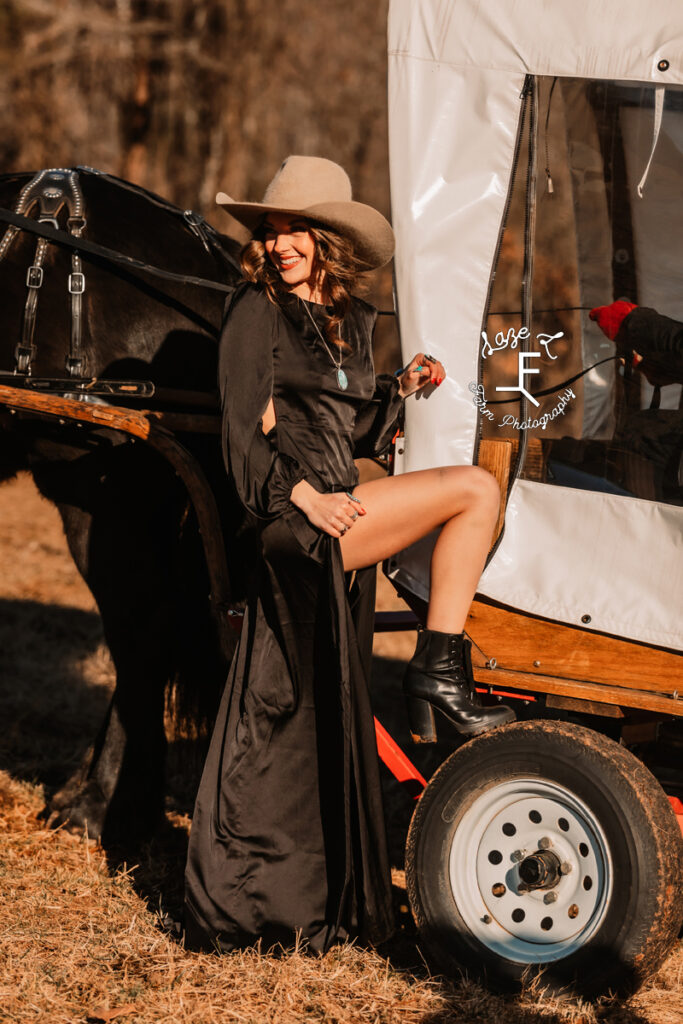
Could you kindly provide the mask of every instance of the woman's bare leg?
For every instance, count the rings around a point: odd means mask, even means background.
[[[429,629],[445,633],[461,633],[488,553],[498,515],[500,497],[498,485],[492,475],[478,467],[441,467],[363,483],[355,488],[354,495],[361,500],[367,514],[359,518],[339,541],[346,571],[377,563],[415,542],[439,526],[443,526],[434,549],[431,562],[430,598],[427,625]]]

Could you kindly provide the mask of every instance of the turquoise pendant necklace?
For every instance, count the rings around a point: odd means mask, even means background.
[[[335,367],[338,387],[342,390],[348,389],[348,379],[346,373],[342,368],[343,354],[340,348],[339,353],[339,361],[335,358],[313,316],[309,309],[305,300],[301,300],[308,316],[322,343]]]

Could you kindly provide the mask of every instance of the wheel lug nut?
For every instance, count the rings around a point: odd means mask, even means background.
[[[492,919],[490,915],[486,914],[482,917],[482,922],[487,925],[491,923]]]
[[[572,870],[573,866],[570,862],[566,861],[560,865],[560,873],[563,875],[568,875]]]
[[[516,862],[521,862],[526,856],[526,850],[516,850],[511,854],[511,859]]]
[[[556,892],[551,891],[544,894],[544,904],[551,904],[557,901],[558,897]]]
[[[552,845],[552,840],[548,837],[543,837],[539,840],[538,844],[540,849],[545,850],[549,849]]]

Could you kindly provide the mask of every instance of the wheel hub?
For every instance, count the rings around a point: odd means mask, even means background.
[[[559,882],[562,876],[562,862],[553,851],[540,849],[533,854],[527,857],[520,863],[518,868],[520,879],[518,891],[548,890],[555,887]]]
[[[450,878],[454,899],[467,926],[486,945],[506,958],[522,963],[546,962],[565,957],[588,941],[604,917],[611,892],[610,852],[602,828],[592,811],[567,789],[545,780],[523,779],[499,784],[477,798],[460,821],[451,845]]]

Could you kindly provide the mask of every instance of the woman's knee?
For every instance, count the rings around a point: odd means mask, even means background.
[[[491,473],[479,466],[468,467],[444,467],[443,471],[447,476],[447,482],[456,503],[464,502],[467,507],[475,507],[489,511],[493,515],[497,515],[499,510],[501,498],[499,484]]]
[[[476,485],[477,493],[481,496],[481,500],[497,514],[499,510],[501,501],[501,495],[499,483],[493,475],[487,470],[481,467],[471,467],[476,474]]]

